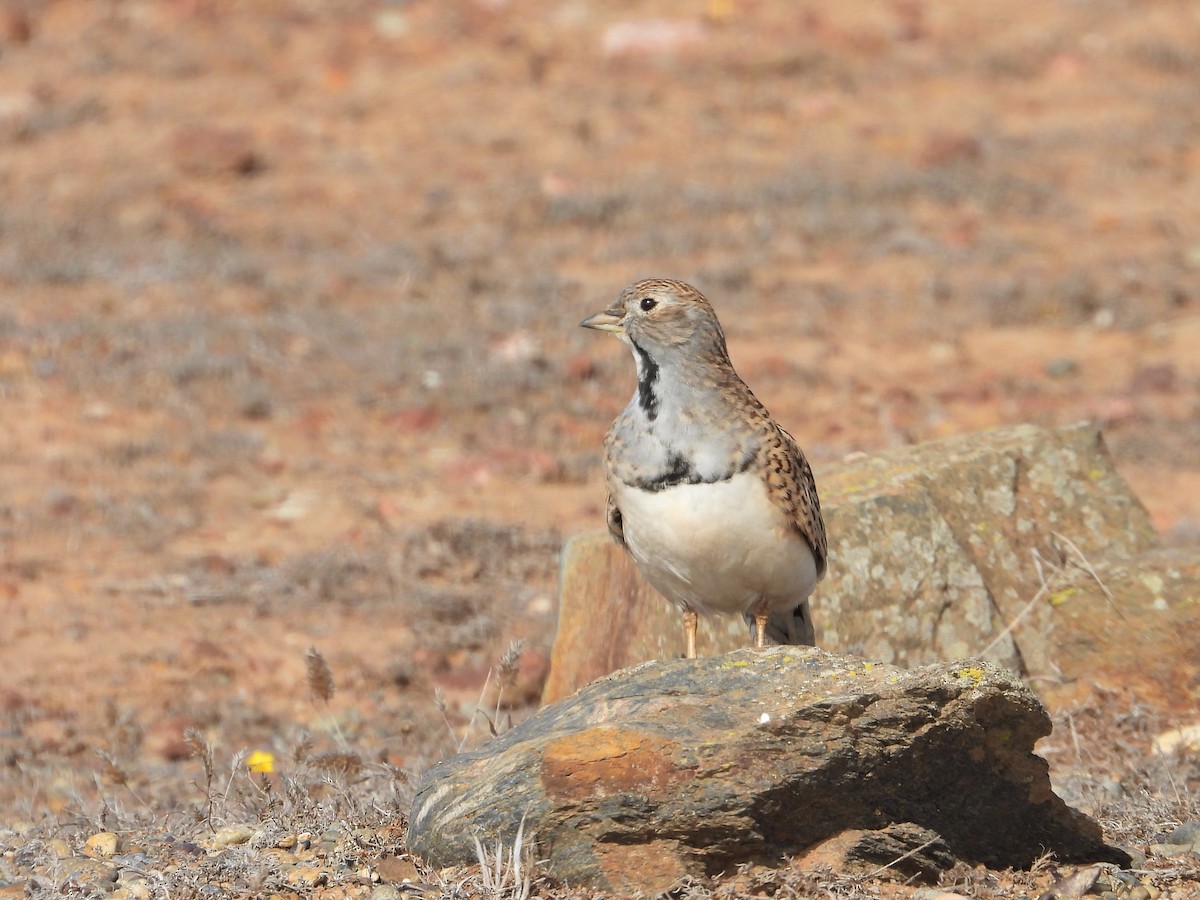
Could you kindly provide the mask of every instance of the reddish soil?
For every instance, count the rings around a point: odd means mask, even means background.
[[[575,327],[638,276],[676,276],[700,285],[720,312],[738,370],[820,467],[848,455],[1006,423],[1100,421],[1118,462],[1169,543],[1200,544],[1200,25],[1190,2],[1008,4],[704,2],[406,2],[6,0],[0,7],[0,587],[0,822],[84,816],[107,794],[101,750],[157,805],[189,799],[198,770],[181,733],[196,727],[226,759],[244,747],[284,754],[305,729],[331,747],[344,739],[415,772],[460,740],[489,670],[513,639],[525,639],[521,681],[506,696],[527,710],[553,636],[555,556],[562,535],[601,525],[600,439],[633,387],[633,365],[617,342]],[[310,646],[329,662],[338,693],[315,701],[304,676]],[[1164,725],[1195,717],[1193,709],[1154,711]]]

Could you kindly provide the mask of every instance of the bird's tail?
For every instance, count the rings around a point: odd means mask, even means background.
[[[783,645],[815,645],[815,631],[809,602],[807,599],[794,607],[774,610],[767,619],[766,636],[773,643]],[[754,617],[748,613],[744,617],[749,627],[752,641],[754,636]]]

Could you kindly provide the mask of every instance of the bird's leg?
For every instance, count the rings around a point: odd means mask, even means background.
[[[683,611],[683,617],[686,645],[686,658],[691,659],[697,658],[696,642],[698,622],[698,614],[693,610],[686,607]]]
[[[759,613],[754,613],[754,648],[761,648],[767,647],[766,638],[766,627],[769,615],[765,612]]]

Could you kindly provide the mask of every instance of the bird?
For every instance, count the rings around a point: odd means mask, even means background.
[[[581,327],[614,334],[631,349],[637,372],[637,388],[606,434],[604,445],[607,526],[614,540],[628,551],[648,583],[681,610],[687,659],[695,659],[698,615],[742,614],[755,646],[816,643],[808,598],[827,570],[827,537],[812,469],[796,440],[775,421],[735,370],[728,354],[725,335],[711,304],[697,288],[680,281],[652,277],[626,286],[612,307],[584,318]]]

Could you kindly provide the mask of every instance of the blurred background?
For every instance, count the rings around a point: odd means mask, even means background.
[[[555,622],[556,556],[564,535],[602,525],[601,438],[634,387],[633,365],[620,343],[576,327],[640,276],[693,281],[716,305],[738,370],[821,469],[847,456],[1007,423],[1096,421],[1169,544],[1200,543],[1200,12],[1187,0],[1003,3],[669,0],[608,4],[585,0],[255,0],[0,0],[0,814],[28,819],[74,811],[104,783],[134,781],[158,805],[195,789],[190,727],[226,756],[246,747],[281,757],[307,734],[332,752],[351,744],[412,773],[489,726],[473,714],[478,701],[517,717],[537,702]],[[313,687],[310,647],[327,663],[336,691]],[[494,667],[512,649],[501,696]]]

